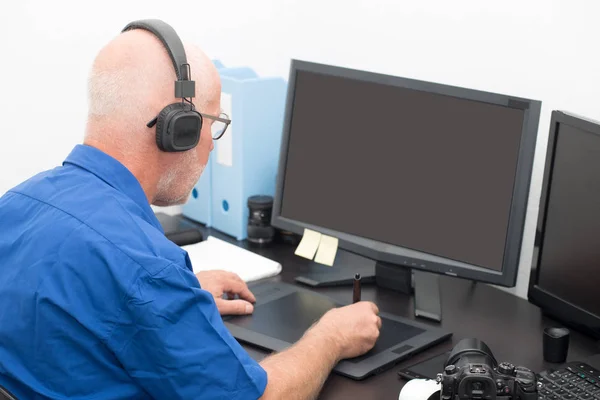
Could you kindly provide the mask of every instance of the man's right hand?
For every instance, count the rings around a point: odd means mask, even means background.
[[[261,399],[301,399],[316,398],[323,384],[339,360],[360,356],[372,349],[378,339],[381,326],[381,319],[378,315],[379,310],[375,304],[370,302],[360,302],[347,306],[333,309],[324,314],[318,322],[312,326],[298,342],[289,348],[260,362],[268,375],[268,384]]]
[[[339,360],[343,359],[356,357],[361,355],[372,349],[378,339],[381,326],[381,319],[378,315],[379,311],[377,306],[371,302],[362,301],[348,306],[333,309],[324,314],[320,320],[311,330],[320,335],[325,335],[332,339],[331,342],[335,344],[339,349]]]

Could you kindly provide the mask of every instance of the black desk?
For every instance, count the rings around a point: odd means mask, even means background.
[[[397,375],[399,368],[450,349],[461,339],[467,337],[476,337],[487,343],[499,362],[506,360],[539,371],[554,366],[544,363],[542,353],[542,333],[545,326],[557,323],[543,316],[539,308],[518,297],[488,285],[444,276],[441,280],[443,316],[442,327],[454,333],[452,339],[412,358],[381,374],[359,382],[334,374],[326,382],[319,398],[326,399],[397,399],[400,390],[404,383]],[[199,227],[205,238],[211,235],[238,245],[282,263],[282,273],[272,280],[293,283],[296,276],[312,268],[313,263],[293,254],[295,246],[276,243],[261,248],[246,242],[238,242],[234,239],[211,229]],[[414,319],[412,297],[366,283],[363,287],[362,299],[375,302],[381,310]],[[568,361],[581,360],[600,351],[594,340],[577,332],[572,331]],[[322,293],[343,301],[351,302],[353,288],[347,287],[317,289]],[[243,346],[257,360],[264,358],[268,354],[251,346]]]

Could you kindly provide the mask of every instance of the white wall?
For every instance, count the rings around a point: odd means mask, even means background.
[[[561,108],[600,120],[600,109],[596,100],[600,90],[600,72],[597,51],[600,34],[597,21],[600,4],[595,0],[515,0],[493,1],[471,0],[388,1],[380,0],[236,0],[173,2],[150,0],[122,1],[2,1],[0,6],[0,117],[3,123],[0,150],[0,194],[38,171],[59,165],[75,143],[81,141],[86,115],[86,75],[96,52],[131,20],[152,17],[164,19],[175,27],[181,36],[202,45],[211,57],[220,59],[228,66],[249,65],[262,74],[287,76],[290,57],[538,99],[543,101],[536,161],[520,276],[516,292],[525,297],[539,189],[541,165],[551,110]]]

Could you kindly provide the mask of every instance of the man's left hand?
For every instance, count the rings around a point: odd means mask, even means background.
[[[214,296],[216,305],[221,315],[239,315],[252,314],[254,306],[252,305],[256,300],[254,296],[249,289],[246,283],[236,274],[220,270],[204,271],[195,274],[199,281],[202,288],[210,293]],[[222,298],[225,293],[227,299]],[[239,298],[235,299],[236,294]]]

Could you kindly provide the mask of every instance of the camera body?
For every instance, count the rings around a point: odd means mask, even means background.
[[[464,339],[455,346],[447,360],[444,371],[438,375],[436,380],[441,385],[440,400],[469,400],[473,399],[490,400],[538,400],[538,383],[535,373],[524,367],[515,366],[507,362],[497,363],[488,346],[484,343],[476,339]]]

